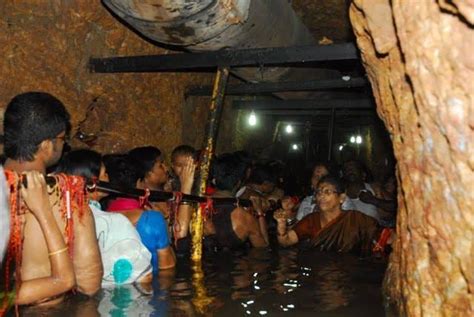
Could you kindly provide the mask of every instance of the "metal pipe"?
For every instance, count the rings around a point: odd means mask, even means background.
[[[199,195],[203,195],[206,191],[209,170],[213,154],[214,154],[219,124],[222,111],[225,94],[225,90],[229,74],[229,68],[219,68],[216,75],[213,92],[210,105],[208,121],[206,129],[206,137],[204,147],[203,145],[204,150],[201,156],[198,181],[199,187]],[[200,206],[197,214],[195,214],[191,225],[192,227],[192,250],[191,259],[196,262],[201,260],[202,254],[203,219],[202,216],[203,213],[202,206]]]
[[[183,48],[190,51],[214,51],[226,48],[237,48],[241,49],[252,48],[281,47],[312,45],[316,44],[314,38],[297,16],[288,0],[156,0],[152,2],[143,0],[104,0],[103,2],[115,15],[124,20],[126,24],[153,41]],[[279,67],[265,67],[243,67],[232,70],[233,74],[250,82],[263,81],[281,81],[281,78],[290,81],[302,78],[311,79],[327,78],[331,76],[339,77],[339,72],[326,70],[302,69]]]

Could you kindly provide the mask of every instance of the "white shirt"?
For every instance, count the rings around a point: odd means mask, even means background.
[[[377,220],[378,221],[380,221],[380,216],[375,205],[369,204],[363,202],[358,198],[349,198],[347,195],[347,199],[343,202],[342,209],[347,210],[356,210],[364,214]],[[375,195],[375,194],[372,188],[369,183],[364,183],[365,189],[366,191],[370,191],[371,193]]]
[[[93,212],[96,228],[96,233],[104,267],[104,274],[102,280],[102,286],[133,283],[141,277],[152,271],[151,262],[151,254],[141,241],[140,236],[131,222],[123,215],[117,213],[105,212],[100,209],[100,204],[96,201],[90,199],[89,206]]]

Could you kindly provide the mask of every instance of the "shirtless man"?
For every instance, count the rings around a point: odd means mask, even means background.
[[[69,127],[69,115],[61,102],[50,94],[39,92],[30,92],[15,96],[7,106],[4,117],[4,151],[7,158],[4,166],[6,170],[10,170],[20,174],[26,171],[37,171],[44,175],[47,168],[57,163],[61,156],[66,137],[66,133]],[[78,212],[72,211],[74,239],[72,247],[74,251],[72,256],[74,273],[76,282],[75,286],[78,291],[87,295],[93,295],[99,290],[103,271],[101,259],[96,237],[94,219],[90,210],[86,207],[84,213],[80,218]],[[51,276],[50,253],[41,227],[37,219],[29,209],[24,215],[24,234],[21,273],[22,282]],[[54,216],[59,228],[65,228],[65,223],[61,215],[59,201],[52,201],[52,205]],[[49,300],[43,297],[42,300],[22,303],[29,304]]]

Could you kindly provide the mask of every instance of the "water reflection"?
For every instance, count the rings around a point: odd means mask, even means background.
[[[206,259],[201,266],[193,266],[189,263],[183,263],[173,272],[154,280],[153,285],[128,285],[102,290],[100,294],[92,299],[77,295],[67,298],[64,303],[54,308],[27,308],[21,310],[21,316],[111,316],[115,317],[128,316],[242,316],[255,315],[282,316],[291,313],[300,316],[383,316],[382,297],[380,293],[380,287],[383,276],[384,264],[361,259],[348,255],[322,253],[311,251],[300,251],[296,248],[280,250],[259,250],[255,249],[235,254],[225,253]]]

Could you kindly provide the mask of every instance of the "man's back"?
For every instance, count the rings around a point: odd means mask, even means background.
[[[70,249],[71,249],[77,288],[79,292],[89,295],[92,295],[99,290],[101,284],[102,272],[102,263],[96,237],[94,220],[91,212],[85,201],[81,212],[75,199],[71,199],[71,219],[67,222],[67,213],[64,194],[60,185],[56,184],[52,189],[49,196],[55,219],[60,229],[61,229]],[[21,277],[23,281],[49,276],[51,275],[51,271],[48,250],[43,232],[38,222],[31,212],[26,209],[23,218],[24,223],[23,234]],[[75,193],[70,190],[70,197],[83,194],[83,190],[79,190]],[[68,241],[71,237],[73,241]],[[71,176],[66,179],[72,179]]]

